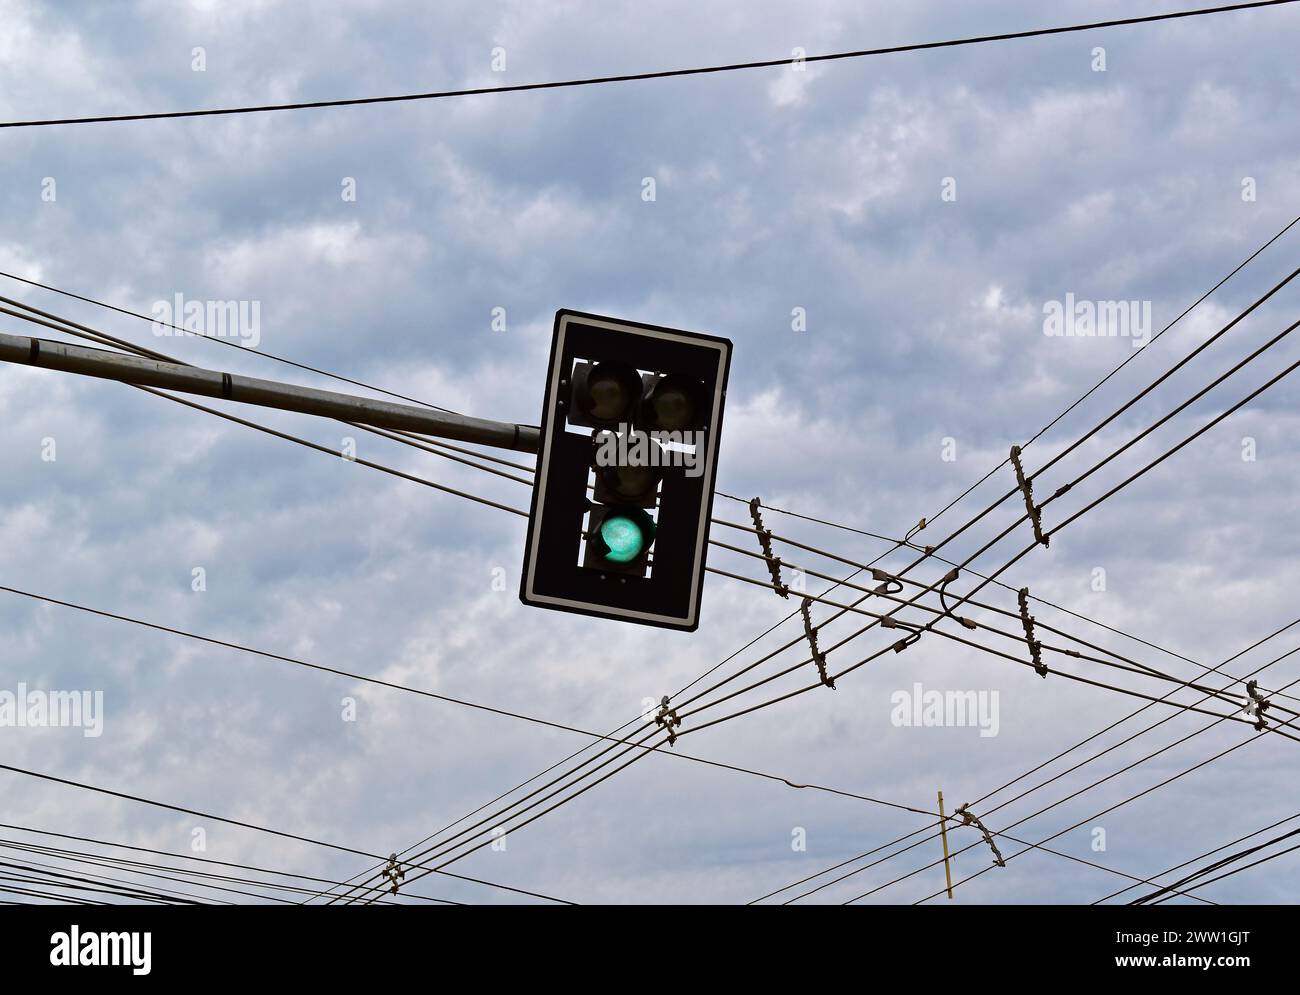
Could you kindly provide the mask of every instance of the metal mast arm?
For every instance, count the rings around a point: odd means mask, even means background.
[[[0,333],[0,361],[83,375],[332,418],[380,428],[401,430],[497,448],[536,453],[540,434],[535,427],[476,418],[448,412],[227,373],[53,341]]]

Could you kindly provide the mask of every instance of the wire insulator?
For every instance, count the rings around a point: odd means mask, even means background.
[[[1029,590],[1026,586],[1018,591],[1018,600],[1022,624],[1031,655],[1035,672],[1041,677],[1045,679],[1049,672],[1041,657],[1042,644],[1034,636],[1034,617],[1029,614],[1028,603]]]
[[[1035,504],[1033,499],[1032,480],[1025,475],[1020,459],[1021,450],[1018,445],[1013,445],[1010,450],[1010,459],[1014,468],[1018,485],[1023,495],[1027,512],[1032,524],[1036,541],[1046,547],[1050,545],[1050,536],[1043,533],[1041,525],[1041,506]]]
[[[789,588],[781,581],[781,560],[773,554],[772,543],[772,533],[764,527],[759,509],[761,500],[755,496],[749,503],[750,512],[762,552],[763,557],[771,575],[773,588],[777,594],[784,598],[789,598]]]
[[[959,817],[964,825],[974,826],[980,830],[986,842],[993,852],[995,865],[1005,868],[1006,864],[998,848],[992,835],[979,818],[969,811],[969,803],[965,803],[956,810],[954,814]]]
[[[389,882],[390,888],[390,893],[396,895],[399,890],[399,882],[405,878],[405,873],[398,862],[396,853],[390,854],[388,865],[383,870],[383,877]]]
[[[817,667],[820,679],[823,685],[833,690],[836,688],[833,678],[829,676],[825,654],[819,648],[816,635],[816,628],[812,624],[810,611],[811,599],[805,597],[802,601],[800,606],[803,619],[805,635],[809,643],[813,659]]]
[[[675,709],[669,706],[669,696],[664,696],[661,700],[661,707],[655,718],[655,724],[666,730],[668,737],[668,746],[674,746],[677,739],[675,728],[681,726],[681,720]]]

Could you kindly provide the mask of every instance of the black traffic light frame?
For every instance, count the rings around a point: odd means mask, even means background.
[[[732,345],[726,338],[564,309],[557,311],[544,395],[537,466],[520,587],[520,600],[532,606],[688,631],[698,628],[717,463]],[[645,372],[686,375],[702,381],[708,398],[698,476],[688,476],[683,466],[665,468],[659,491],[659,507],[651,512],[656,524],[649,577],[584,567],[579,561],[590,496],[587,490],[593,444],[591,427],[568,430],[574,365],[580,362],[618,361]]]

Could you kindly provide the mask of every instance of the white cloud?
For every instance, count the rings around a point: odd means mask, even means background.
[[[1041,334],[1041,301],[1071,292],[1103,299],[1152,299],[1162,326],[1284,224],[1296,162],[1279,129],[1294,95],[1258,68],[1291,57],[1280,30],[1266,41],[1224,22],[1216,31],[1115,36],[1107,75],[1088,71],[1085,47],[1069,39],[654,83],[239,119],[60,129],[12,135],[0,267],[139,309],[169,293],[263,299],[267,350],[475,415],[535,422],[553,311],[572,306],[728,334],[736,343],[719,485],[739,496],[892,537],[928,515],[918,541],[936,542],[1015,483],[1008,467],[936,522],[933,515],[1132,352],[1125,341],[1052,341]],[[523,608],[516,600],[522,521],[118,386],[10,367],[0,371],[2,583],[604,733],[698,676],[797,607],[768,590],[710,576],[701,631],[688,637]],[[424,836],[583,746],[581,737],[7,596],[0,600],[0,643],[10,676],[106,690],[106,736],[14,739],[15,763],[384,853]],[[584,4],[308,9],[276,4],[141,6],[112,20],[6,4],[5,117],[395,92],[741,59],[958,34],[953,11],[930,3],[873,13],[829,0],[813,9],[625,5],[611,18]],[[1285,622],[1297,553],[1287,531],[1296,485],[1296,405],[1282,387],[1024,558],[1005,579],[1202,662],[1214,664]],[[929,637],[901,654],[887,652],[840,682],[682,739],[677,750],[924,807],[935,792],[973,799],[1138,705]],[[918,827],[917,817],[652,756],[463,865],[467,872],[584,901],[744,901]],[[1269,822],[1272,801],[1216,807],[1214,824],[1188,826],[1187,805],[1240,793],[1218,777],[1285,776],[1282,751],[1264,737],[1250,765],[1224,762],[1108,817],[1116,865],[1148,872]],[[1025,452],[1036,469],[1281,278],[1294,231]],[[34,824],[184,852],[195,821],[7,776],[6,789]],[[1040,499],[1272,333],[1296,299],[1292,290],[1036,484]],[[889,695],[914,682],[1002,693],[1001,735],[890,727]],[[1105,874],[1057,860],[982,878],[960,892],[968,901],[1091,900],[1113,888]],[[210,856],[344,877],[361,868],[341,856],[210,824]],[[364,435],[361,455],[520,507],[528,488]],[[1053,524],[1221,408],[1206,405],[1044,511]],[[768,528],[855,561],[879,554],[889,543],[768,511]],[[1146,766],[1021,830],[1038,839],[1160,778]],[[997,814],[1000,827],[1138,757],[1151,735]],[[1194,666],[1044,607],[1039,619],[1186,677]],[[317,378],[209,344],[167,340],[188,361],[303,382]],[[704,686],[793,641],[749,680],[800,662],[799,623],[788,623],[723,666]],[[22,298],[157,347],[143,323],[26,289]],[[1277,884],[1242,874],[1213,893],[1220,900],[1278,897],[1296,875],[1277,864]],[[1020,514],[1012,501],[944,549],[956,558],[975,550]],[[343,427],[259,411],[264,422],[336,447]],[[736,708],[795,689],[810,679],[807,666],[729,703]],[[829,651],[845,667],[886,644],[873,633]],[[1024,525],[974,565],[992,570],[1030,540]],[[424,890],[477,902],[501,896],[441,880]],[[1242,674],[1291,647],[1281,638],[1233,665]],[[840,576],[848,565],[787,549],[787,560]],[[757,560],[717,551],[715,565],[765,578]],[[927,877],[872,898],[908,902],[933,889]],[[508,47],[510,72],[499,78],[486,64],[493,44]],[[1189,766],[1211,753],[1196,739],[1168,759]],[[60,178],[57,210],[37,199],[44,175]],[[824,648],[867,621],[826,622]],[[188,71],[194,44],[209,47],[208,75]],[[1241,174],[1261,178],[1258,202],[1240,201]],[[719,498],[715,515],[744,523],[748,509]],[[816,897],[840,902],[862,890],[853,879]],[[792,827],[808,829],[808,853],[789,849]],[[358,201],[340,200],[341,177],[358,178]],[[208,569],[208,592],[189,589],[194,565]],[[1241,460],[1242,435],[1258,439],[1258,461]],[[1087,856],[1088,839],[1071,833],[1059,845]],[[807,308],[808,332],[790,330],[793,307]],[[58,462],[39,459],[44,437],[58,439]],[[1014,594],[991,588],[988,600],[1014,611]],[[1265,672],[1276,686],[1296,671],[1284,662]],[[655,203],[639,198],[646,175],[659,180]],[[505,333],[488,327],[495,306],[509,314]],[[343,697],[358,699],[357,722],[342,720]]]

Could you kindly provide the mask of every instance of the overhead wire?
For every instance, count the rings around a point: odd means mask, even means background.
[[[211,412],[214,413],[220,414],[222,413],[216,412]],[[198,406],[201,410],[203,406]],[[204,410],[211,410],[209,409],[203,409]],[[324,450],[328,452],[330,451],[328,450]],[[168,395],[162,395],[165,396],[170,396]],[[255,427],[260,427],[258,426],[252,426]],[[463,496],[465,495],[460,495]],[[177,400],[179,400],[178,398]],[[183,401],[182,403],[184,403]],[[238,420],[237,418],[236,420]],[[518,513],[517,511],[516,513]]]
[[[1066,833],[1147,795],[1189,774],[1194,772],[1250,743],[1257,741],[1263,737],[1257,736],[1241,741],[1225,750],[1155,785],[1145,789],[1099,812],[1093,814],[1040,841],[1046,843],[1058,838]],[[1221,718],[1203,726],[1115,772],[1017,821],[1007,828],[1015,828],[1055,807],[1152,759],[1185,742],[1218,726],[1224,720]],[[1270,666],[1300,651],[1300,645],[1263,666]],[[952,884],[954,889],[980,875],[980,872]],[[886,887],[913,875],[919,869],[881,887]],[[1300,677],[1286,684],[1287,688],[1300,684]],[[1009,860],[1034,848],[1032,846],[1005,859]],[[937,896],[937,892],[919,901],[923,902]],[[857,897],[862,898],[878,889]]]
[[[1300,850],[1300,843],[1282,851],[1271,854],[1251,863],[1226,872],[1210,879],[1196,882],[1196,886],[1201,887],[1207,886],[1250,869]],[[1173,895],[1168,895],[1158,899],[1150,904],[1163,904],[1171,899]]]
[[[1255,0],[1248,2],[1059,26],[805,56],[798,59],[786,58],[551,81],[464,88],[405,94],[187,110],[80,116],[0,122],[0,128],[27,128],[66,125],[194,118],[383,104],[534,91],[576,88],[626,82],[698,76],[788,66],[797,61],[814,64],[886,55],[935,50],[1153,23],[1291,4],[1297,0]]]
[[[134,874],[161,878],[257,898],[284,901],[278,897],[228,888],[212,882],[246,885],[276,891],[311,893],[311,889],[301,884],[287,884],[282,881],[206,871],[191,867],[179,867],[154,861],[125,858],[101,852],[56,847],[46,844],[0,837],[0,847],[51,857],[71,862],[115,869]],[[329,879],[249,867],[257,873],[313,882],[327,882]],[[164,854],[178,860],[191,860],[220,864],[225,862],[212,862],[199,857],[173,854],[136,847],[125,847],[129,849]],[[27,833],[67,837],[68,835],[16,827]],[[102,846],[120,847],[124,845],[90,840]],[[423,898],[416,895],[403,895],[404,898]],[[444,903],[440,898],[427,900]]]
[[[1300,829],[1294,829],[1265,842],[1220,859],[1200,869],[1169,885],[1159,886],[1157,890],[1135,899],[1127,904],[1134,905],[1161,904],[1167,896],[1172,897],[1171,893],[1177,893],[1179,888],[1188,885],[1208,884],[1221,879],[1216,877],[1208,881],[1197,881],[1205,876],[1288,839],[1300,835]],[[1282,856],[1298,847],[1291,848],[1274,854],[1269,859]],[[1296,818],[1292,816],[1284,822]]]
[[[990,799],[1128,722],[1152,707],[1154,703],[1148,703],[1130,712],[1031,768],[978,797],[971,803],[972,807],[979,806]],[[989,809],[985,815],[991,815],[1077,771],[1088,764],[1105,756],[1176,718],[1178,713],[1170,713],[1139,730]],[[902,843],[927,831],[929,827],[923,827],[764,895],[753,902],[759,902],[873,855],[880,851]],[[1300,616],[1228,657],[1220,666],[1226,666],[1300,624]],[[818,886],[790,900],[797,901],[882,862],[878,861]],[[1297,650],[1290,650],[1256,669],[1249,676],[1254,676],[1294,654]],[[891,855],[891,858],[922,844],[940,838],[936,832]]]
[[[57,784],[180,813],[199,817],[278,837],[367,858],[382,859],[379,855],[355,848],[227,817],[217,815],[134,794],[74,780],[9,764],[0,764],[0,769]],[[569,905],[576,904],[563,899],[503,884],[440,870],[439,873],[449,877],[552,902]]]
[[[1292,373],[1300,365],[1300,361],[1297,361],[1215,417],[1203,425],[1164,453],[1135,472],[1059,524],[1052,530],[1053,534],[1064,528],[1095,507],[1132,483],[1209,430],[1217,425],[1229,416]],[[1036,541],[1026,546],[1023,550],[1006,563],[964,596],[958,595],[956,604],[954,608],[979,591],[995,578],[999,576],[1030,552],[1037,548],[1040,543]],[[974,553],[969,555],[962,563],[957,565],[959,570],[988,550],[1022,523],[1028,519],[1028,513],[1024,513],[1012,524]],[[1290,333],[1300,322],[1300,320],[1290,326],[1263,347],[1219,377],[1211,386],[1215,386],[1268,349],[1273,347],[1283,336]],[[1134,442],[1148,434],[1155,428],[1167,421],[1174,414],[1184,409],[1188,404],[1204,395],[1209,388],[1205,388],[1186,401],[1168,415],[1161,418],[1155,425],[1141,433],[1122,448],[1126,448]],[[811,685],[799,690],[745,710],[732,717],[748,713],[808,691],[816,689],[819,685]],[[912,599],[913,602],[937,587],[937,582],[927,586]],[[876,656],[867,658],[846,671],[833,675],[837,679],[845,673],[850,672]],[[925,627],[926,631],[943,634],[943,630],[936,629],[933,622]],[[1067,492],[1072,483],[1057,491],[1057,495]],[[1299,268],[1287,278],[1288,281],[1300,272]],[[921,561],[926,557],[922,557],[914,562],[908,570]],[[865,628],[873,628],[877,623],[873,622],[868,624]],[[1157,382],[1165,378],[1170,374],[1164,374]],[[715,720],[707,725],[717,724],[719,720]],[[1182,365],[1186,360],[1182,360],[1175,368]],[[961,638],[948,634],[948,638]],[[890,614],[895,614],[899,609],[894,609]],[[1203,343],[1196,351],[1205,347]],[[1084,476],[1088,475],[1091,471],[1085,471]],[[1258,301],[1248,312],[1258,305]],[[1108,456],[1104,462],[1110,461]],[[696,730],[704,727],[696,726]],[[1213,341],[1216,336],[1207,341]]]
[[[1198,861],[1205,859],[1228,848],[1292,821],[1300,817],[1300,812],[1274,822],[1266,826],[1203,853],[1199,854],[1151,876],[1152,883],[1157,880]],[[1090,905],[1098,905],[1131,891],[1134,885],[1118,890],[1093,901]]]
[[[1153,336],[1152,341],[1158,338],[1173,327],[1201,303],[1238,273],[1247,265],[1278,240],[1298,222],[1300,222],[1300,216],[1297,216],[1253,252],[1233,269],[1190,305],[1173,320]],[[1022,448],[1026,448],[1044,434],[1079,405],[1083,401],[1108,381],[1138,355],[1136,352],[1131,354],[1090,389],[1081,397],[1077,399],[1037,432],[1031,438]],[[440,830],[415,845],[421,845],[467,818],[486,808],[523,787],[532,781],[548,773],[579,755],[584,751],[580,750],[543,771],[513,788],[508,790],[467,815]],[[799,613],[795,611],[790,613],[762,633],[752,639],[739,650],[728,657],[691,683],[688,688],[724,665],[741,652],[747,649],[760,639],[771,633],[782,624]],[[935,521],[998,470],[1007,464],[1008,460],[1004,461],[973,484],[936,514],[930,517],[930,522]],[[865,532],[835,523],[823,522],[823,524],[829,524],[839,528],[844,528],[877,538],[887,538],[874,533]],[[1127,633],[1120,633],[1166,653],[1172,652]],[[894,541],[894,549],[907,545],[912,533],[902,541]],[[633,723],[628,722],[612,731],[612,735],[622,731]],[[719,491],[723,496],[744,503],[744,499]],[[781,647],[785,650],[801,640],[797,637]],[[1084,617],[1057,606],[1052,606],[1077,617]],[[1150,702],[1137,710],[1136,714],[1151,706],[1155,702]],[[871,561],[869,565],[873,565],[881,560],[888,552]],[[1177,654],[1172,654],[1197,666],[1201,665]],[[844,580],[849,580],[860,572],[860,567],[851,574]],[[1088,619],[1112,631],[1119,631],[1094,620]],[[781,509],[774,509],[783,514],[795,514]],[[826,593],[840,585],[840,581],[828,589]],[[1033,600],[1050,604],[1041,598],[1034,598]],[[1201,667],[1203,672],[1209,672],[1208,668]],[[527,470],[528,468],[521,466],[516,468]],[[926,520],[922,519],[922,528]],[[1216,673],[1218,668],[1212,668]],[[999,582],[1004,587],[1008,586]],[[944,559],[939,557],[940,561]]]
[[[1243,740],[1228,748],[1154,785],[1126,798],[1121,801],[1070,825],[1040,842],[1041,843],[1049,842],[1070,831],[1110,813],[1121,807],[1146,796],[1161,788],[1222,758],[1249,744],[1259,741],[1260,737],[1256,737]],[[1145,762],[1152,757],[1197,735],[1218,724],[1219,720],[1196,731],[1155,753],[1149,755],[1116,773],[1123,773],[1140,763]],[[954,890],[961,885],[982,875],[986,869],[972,874],[967,877],[953,883]],[[1004,859],[1008,861],[1038,847],[1038,843],[1021,851],[1012,854]],[[919,904],[937,897],[945,892],[941,891],[927,896],[913,904]],[[1035,813],[1013,825],[1018,825],[1042,813]],[[872,889],[872,891],[859,896],[849,902],[856,901],[879,889]],[[1287,688],[1300,683],[1300,677],[1289,683]],[[897,883],[897,880],[902,880],[913,875],[909,874],[888,884]],[[1061,801],[1075,797],[1074,794]],[[1089,789],[1095,785],[1089,785]]]

